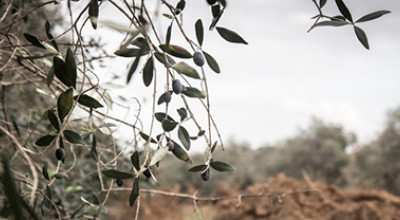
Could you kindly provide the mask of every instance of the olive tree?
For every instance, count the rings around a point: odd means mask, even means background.
[[[204,37],[209,31],[215,31],[228,42],[247,45],[247,40],[229,27],[221,27],[218,22],[224,14],[228,3],[224,0],[207,0],[210,10],[211,24],[206,24],[199,18],[190,29],[184,29],[182,23],[185,19],[185,5],[191,3],[184,0],[174,1],[160,0],[154,10],[150,9],[149,1],[81,0],[42,0],[38,1],[20,0],[2,0],[0,4],[0,49],[2,54],[0,64],[2,114],[0,120],[0,130],[2,162],[1,183],[2,217],[12,216],[16,219],[39,218],[39,213],[45,218],[93,218],[104,213],[110,193],[130,190],[129,205],[134,205],[141,192],[150,191],[144,187],[151,180],[157,182],[154,171],[169,152],[185,163],[191,164],[192,160],[188,152],[194,139],[201,139],[204,147],[204,157],[201,163],[187,168],[192,172],[199,172],[199,178],[208,182],[213,171],[234,171],[235,167],[212,156],[217,147],[223,148],[222,140],[210,107],[210,97],[213,89],[208,87],[207,75],[222,72],[216,58],[211,55],[213,51],[203,51]],[[125,75],[126,83],[131,82],[135,74],[140,74],[144,85],[152,88],[152,107],[150,120],[137,117],[132,122],[110,114],[113,105],[117,104],[101,84],[101,78],[95,64],[105,60],[116,60],[129,57],[132,61]],[[361,22],[372,20],[390,12],[378,11],[355,20],[342,0],[335,0],[340,16],[326,16],[322,11],[326,1],[317,2],[313,0],[318,12],[311,27],[353,25],[357,37],[365,47],[369,48],[366,33],[357,25]],[[96,30],[100,25],[122,32],[124,39],[117,50],[110,52],[103,49],[102,42],[87,36],[83,30],[87,25]],[[125,22],[102,20],[102,4],[108,4],[124,17]],[[127,143],[118,142],[114,136],[120,125],[129,128],[131,140]],[[193,100],[199,102],[208,118],[204,121],[200,121],[197,113],[190,107]],[[168,23],[161,32],[154,28],[159,19],[166,19]],[[175,44],[172,28],[186,41],[179,45]],[[123,187],[125,179],[132,179],[132,187]],[[171,109],[171,103],[183,103],[177,109]],[[189,38],[187,32],[195,32],[195,39]],[[80,10],[72,10],[74,5],[80,5]],[[155,127],[163,129],[159,133]],[[143,121],[148,121],[145,127]]]

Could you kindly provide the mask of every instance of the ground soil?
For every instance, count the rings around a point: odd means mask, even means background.
[[[252,185],[242,192],[232,190],[225,186],[221,186],[216,192],[215,197],[242,195],[243,196],[216,202],[197,202],[197,214],[192,200],[160,195],[141,195],[139,219],[171,219],[178,220],[195,219],[199,216],[203,219],[228,220],[277,219],[285,219],[289,220],[306,219],[349,220],[389,220],[400,219],[400,198],[381,190],[345,190],[333,185],[312,181],[305,175],[303,181],[287,177],[282,173],[273,178],[266,183]],[[134,219],[136,207],[128,208],[128,205],[115,202],[113,206],[108,209],[108,215],[113,219]],[[179,186],[167,191],[174,192],[179,192]],[[127,201],[129,193],[124,198],[118,197],[119,201]]]

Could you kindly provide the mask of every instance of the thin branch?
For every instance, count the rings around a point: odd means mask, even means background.
[[[241,194],[229,196],[206,197],[198,197],[194,194],[177,193],[159,190],[153,189],[140,189],[141,194],[142,193],[148,193],[178,198],[182,199],[193,200],[197,202],[213,202],[225,200],[234,200],[236,199],[240,201],[245,198],[262,198],[264,197],[275,198],[281,201],[283,197],[306,193],[324,193],[318,190],[302,190],[284,193],[278,194],[265,194],[263,189],[260,193],[254,194]],[[129,188],[113,188],[109,190],[112,191],[130,191],[133,189]]]

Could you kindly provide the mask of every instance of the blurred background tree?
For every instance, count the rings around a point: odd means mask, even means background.
[[[397,108],[388,114],[386,125],[382,132],[378,136],[377,138],[364,146],[357,153],[355,167],[352,174],[351,179],[353,186],[362,186],[366,188],[381,188],[400,196],[400,164],[399,160],[400,154],[400,108]]]

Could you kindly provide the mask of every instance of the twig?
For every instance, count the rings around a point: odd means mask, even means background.
[[[254,194],[241,194],[229,196],[206,197],[198,197],[194,194],[177,193],[159,190],[153,189],[140,189],[141,194],[142,193],[148,193],[166,196],[179,198],[183,199],[194,200],[197,202],[212,202],[226,200],[231,200],[236,199],[241,200],[244,198],[261,198],[265,197],[276,198],[281,200],[280,198],[293,195],[305,193],[322,193],[321,191],[317,190],[302,190],[285,193],[279,194],[265,194],[263,189],[260,193]],[[130,191],[133,189],[129,188],[113,188],[109,190],[112,191]]]

